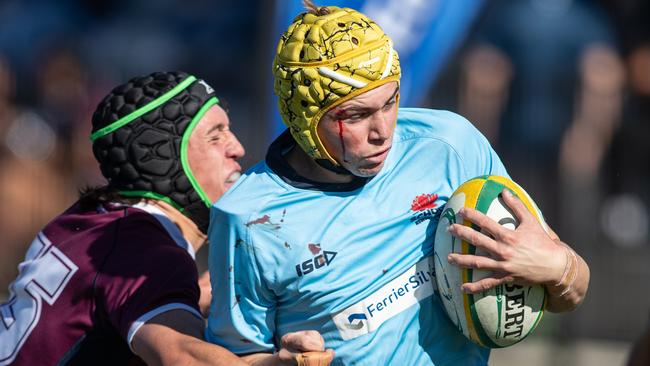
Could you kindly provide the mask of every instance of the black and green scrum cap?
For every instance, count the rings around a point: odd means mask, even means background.
[[[189,166],[187,154],[188,140],[195,126],[211,106],[220,103],[213,90],[205,81],[182,72],[159,72],[134,78],[112,90],[99,104],[92,118],[92,132],[90,137],[94,154],[110,186],[118,190],[123,196],[152,198],[162,200],[174,206],[195,222],[202,231],[206,233],[209,222],[209,210],[212,203],[196,180]]]

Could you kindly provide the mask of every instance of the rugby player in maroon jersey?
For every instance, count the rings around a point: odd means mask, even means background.
[[[223,348],[203,341],[204,324],[199,305],[200,292],[194,254],[205,242],[210,206],[238,179],[241,169],[236,160],[244,155],[244,149],[230,129],[228,117],[207,82],[181,72],[170,72],[138,77],[116,88],[101,101],[93,116],[93,151],[108,182],[107,186],[85,190],[75,204],[45,226],[33,241],[19,270],[18,278],[10,286],[10,299],[0,306],[0,365],[56,365],[187,364],[236,365],[247,364]],[[271,365],[326,365],[332,360],[331,351],[325,352],[321,335],[315,330],[286,334]]]

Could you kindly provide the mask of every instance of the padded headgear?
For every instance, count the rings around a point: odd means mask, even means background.
[[[168,202],[194,221],[202,231],[206,233],[209,222],[209,209],[212,203],[194,177],[187,160],[187,143],[195,126],[210,107],[218,103],[212,88],[204,81],[182,72],[159,72],[146,76],[133,78],[125,84],[117,87],[100,102],[92,118],[92,130],[93,152],[110,187],[117,189],[122,195],[160,199]]]
[[[363,14],[351,9],[331,6],[319,9],[318,14],[308,12],[297,16],[279,41],[273,68],[275,78],[274,89],[279,99],[279,107],[282,118],[299,146],[311,157],[325,167],[334,168],[341,168],[339,163],[327,152],[317,133],[317,127],[322,116],[335,106],[358,95],[391,81],[399,82],[400,74],[399,59],[390,39],[376,23]]]

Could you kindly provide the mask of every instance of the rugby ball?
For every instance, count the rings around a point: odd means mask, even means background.
[[[547,231],[548,229],[540,211],[527,193],[518,185],[508,178],[499,176],[481,176],[470,180],[461,185],[451,196],[443,210],[436,231],[434,247],[434,257],[436,276],[440,299],[450,319],[467,338],[481,346],[491,348],[508,347],[522,340],[533,331],[543,316],[546,298],[545,288],[541,285],[526,286],[511,284],[503,284],[478,294],[466,294],[461,291],[461,284],[480,280],[490,275],[490,271],[463,269],[449,263],[446,258],[450,252],[465,254],[489,256],[487,252],[453,236],[445,229],[452,223],[456,223],[456,213],[463,207],[473,208],[485,214],[508,229],[514,230],[518,225],[517,219],[502,199],[501,192],[505,187],[521,200]],[[462,224],[481,230],[466,219]]]

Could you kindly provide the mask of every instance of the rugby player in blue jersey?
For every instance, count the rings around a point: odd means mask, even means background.
[[[468,341],[447,317],[437,295],[431,258],[440,210],[453,191],[465,181],[480,175],[507,175],[506,169],[485,138],[465,119],[450,112],[398,107],[400,71],[399,59],[390,39],[375,22],[355,10],[332,7],[317,7],[307,2],[309,10],[298,16],[281,37],[273,67],[275,87],[281,113],[288,130],[271,144],[265,160],[249,170],[212,208],[210,231],[210,274],[216,288],[205,337],[237,354],[246,354],[249,359],[266,359],[277,346],[283,333],[308,329],[318,330],[336,354],[333,365],[487,365],[489,351]],[[475,293],[508,281],[545,284],[549,294],[549,311],[569,311],[582,302],[588,286],[589,270],[585,262],[553,234],[549,236],[518,199],[504,193],[504,198],[522,223],[515,231],[503,233],[499,225],[476,211],[466,210],[460,213],[478,225],[491,230],[495,239],[466,227],[451,226],[452,234],[486,249],[493,257],[453,256],[448,260],[461,266],[494,270],[494,275],[478,282],[464,284],[463,290]]]
[[[31,244],[17,279],[11,284],[9,301],[0,304],[0,365],[186,365],[247,365],[228,350],[203,341],[204,321],[199,310],[199,289],[194,254],[205,242],[210,204],[216,200],[239,178],[241,169],[237,161],[244,153],[244,149],[230,129],[229,119],[210,86],[205,81],[181,72],[166,72],[137,77],[115,88],[99,105],[93,117],[93,151],[108,182],[106,186],[86,190],[79,201],[44,227]],[[259,365],[326,365],[332,352],[297,353],[304,351],[323,351],[323,340],[316,331],[285,334],[278,353]]]

